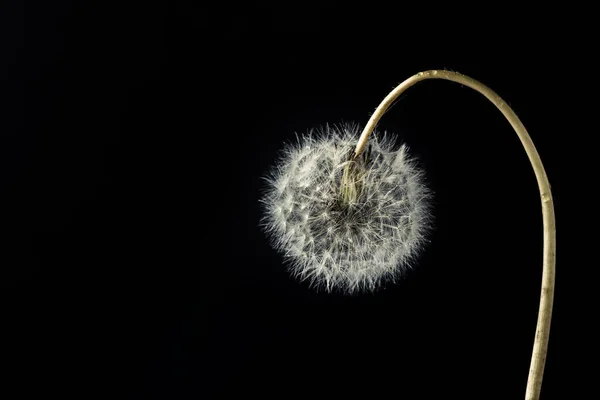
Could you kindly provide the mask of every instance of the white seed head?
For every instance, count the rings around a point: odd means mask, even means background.
[[[424,185],[422,172],[409,156],[407,147],[403,145],[394,151],[394,138],[374,132],[365,151],[356,159],[352,158],[360,132],[358,125],[344,125],[340,127],[328,126],[316,132],[312,131],[298,139],[298,143],[286,146],[281,158],[267,177],[267,188],[261,200],[264,206],[264,214],[261,223],[271,240],[273,247],[283,253],[294,275],[328,291],[336,289],[349,293],[375,290],[384,280],[394,280],[406,270],[422,248],[430,225],[430,192]]]

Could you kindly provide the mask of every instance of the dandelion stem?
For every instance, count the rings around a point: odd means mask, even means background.
[[[555,281],[556,232],[553,201],[549,181],[541,160],[528,132],[518,117],[508,104],[492,90],[480,82],[467,76],[455,72],[440,70],[431,70],[418,73],[404,81],[389,94],[376,109],[362,132],[355,150],[355,158],[361,154],[365,147],[369,137],[380,119],[394,101],[408,88],[421,81],[428,79],[442,79],[452,81],[474,89],[488,99],[499,109],[509,122],[519,137],[531,163],[536,177],[540,193],[543,218],[543,272],[541,293],[536,331],[525,397],[526,400],[539,400],[547,352],[552,312]]]

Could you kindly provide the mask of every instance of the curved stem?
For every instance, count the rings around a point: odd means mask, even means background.
[[[471,88],[480,93],[493,103],[504,115],[518,135],[532,165],[537,181],[541,198],[544,237],[542,286],[536,331],[525,397],[528,400],[535,400],[539,399],[547,352],[552,311],[555,281],[556,231],[553,201],[548,178],[538,153],[526,129],[513,110],[493,91],[482,83],[467,76],[455,72],[439,70],[431,70],[416,74],[403,82],[388,95],[377,108],[369,120],[360,137],[354,153],[355,159],[363,151],[370,135],[380,119],[393,102],[397,98],[408,88],[425,79],[442,79],[456,82]]]

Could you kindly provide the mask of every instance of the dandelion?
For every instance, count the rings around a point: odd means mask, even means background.
[[[532,165],[540,193],[544,230],[543,268],[542,285],[538,317],[525,398],[531,400],[539,400],[548,344],[555,282],[556,231],[553,201],[548,178],[538,153],[527,131],[513,110],[492,89],[469,77],[455,72],[432,70],[419,73],[405,80],[384,98],[367,123],[352,152],[357,127],[328,128],[316,135],[304,136],[298,145],[288,147],[284,155],[268,178],[269,187],[262,201],[265,207],[263,225],[271,237],[274,247],[282,251],[291,264],[293,273],[329,290],[336,288],[351,292],[361,289],[373,290],[385,279],[394,277],[404,270],[423,246],[430,219],[428,201],[430,193],[424,186],[423,176],[403,145],[397,150],[392,149],[393,140],[376,135],[367,143],[379,120],[401,94],[416,83],[428,79],[442,79],[458,83],[475,90],[491,101],[506,118],[518,135]]]
[[[297,144],[289,145],[267,179],[268,189],[262,200],[265,210],[263,223],[275,248],[281,251],[289,262],[293,274],[329,291],[336,289],[349,293],[364,290],[373,290],[386,280],[393,280],[408,268],[423,246],[431,222],[429,202],[432,193],[425,186],[423,173],[408,153],[408,148],[404,144],[395,149],[395,138],[387,135],[376,135],[360,157],[352,158],[360,132],[358,125],[329,126],[300,138]]]

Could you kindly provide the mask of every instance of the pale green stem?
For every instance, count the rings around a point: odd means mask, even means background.
[[[526,129],[515,113],[500,96],[480,82],[467,76],[455,72],[439,70],[432,70],[419,73],[407,79],[394,89],[382,102],[374,112],[363,131],[356,147],[354,158],[360,155],[364,149],[368,139],[380,119],[393,102],[408,88],[421,81],[428,79],[442,79],[452,81],[471,88],[480,93],[493,103],[504,115],[518,135],[532,165],[537,181],[540,194],[543,218],[543,269],[541,293],[536,331],[525,397],[526,400],[539,400],[547,352],[551,320],[555,281],[556,231],[553,201],[548,178],[538,153]]]

